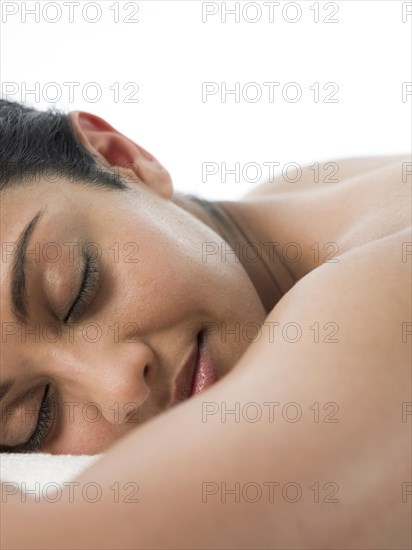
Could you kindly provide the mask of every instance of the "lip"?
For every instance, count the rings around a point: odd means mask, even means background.
[[[199,349],[199,343],[197,340],[196,344],[180,370],[176,378],[175,387],[172,405],[185,400],[191,395],[192,383],[197,364]]]
[[[206,338],[205,338],[201,332],[198,344],[199,351],[197,358],[196,367],[192,381],[191,396],[201,393],[217,381],[217,374],[211,351]]]
[[[213,384],[217,379],[216,371],[206,339],[202,337],[202,333],[199,333],[196,344],[176,377],[175,387],[172,406],[187,399],[192,396],[200,393]]]

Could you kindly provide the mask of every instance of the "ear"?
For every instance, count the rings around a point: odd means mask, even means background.
[[[115,129],[103,119],[88,112],[72,111],[68,115],[78,138],[84,147],[95,156],[99,157],[106,166],[117,166],[121,175],[130,183],[143,183],[160,196],[169,199],[173,196],[173,185],[172,180],[168,172],[151,154]]]

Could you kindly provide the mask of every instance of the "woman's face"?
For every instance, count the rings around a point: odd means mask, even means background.
[[[2,330],[0,383],[13,382],[2,404],[0,445],[16,446],[28,441],[37,426],[40,408],[47,388],[56,409],[50,432],[38,450],[51,453],[98,454],[122,435],[175,403],[174,396],[177,375],[194,348],[200,331],[208,328],[207,341],[219,379],[232,368],[250,343],[250,336],[233,330],[247,322],[263,323],[265,313],[251,281],[233,255],[205,255],[205,243],[221,244],[222,238],[203,223],[169,200],[155,194],[143,184],[135,185],[126,191],[101,190],[55,178],[51,181],[42,180],[1,193],[1,237],[2,243],[1,306]],[[27,320],[21,323],[12,313],[12,279],[18,289],[18,279],[12,275],[20,234],[39,212],[37,222],[28,236],[24,279],[27,298]],[[89,297],[72,309],[83,283],[83,271],[86,266],[92,288]]]

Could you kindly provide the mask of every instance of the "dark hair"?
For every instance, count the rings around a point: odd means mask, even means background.
[[[51,175],[64,177],[72,181],[83,182],[92,186],[109,189],[127,189],[128,187],[118,173],[107,168],[82,145],[78,139],[68,116],[58,111],[40,111],[25,106],[19,103],[0,99],[0,190],[13,187],[37,177]]]

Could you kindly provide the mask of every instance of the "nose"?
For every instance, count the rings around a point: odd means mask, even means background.
[[[142,343],[126,343],[97,354],[90,353],[85,357],[76,359],[76,367],[68,369],[69,375],[66,370],[66,376],[70,377],[69,384],[73,389],[73,394],[77,400],[82,399],[83,403],[92,404],[96,406],[107,421],[114,424],[123,423],[131,416],[138,420],[138,410],[147,400],[151,391],[147,382],[149,372],[153,365],[154,355],[150,347]]]

